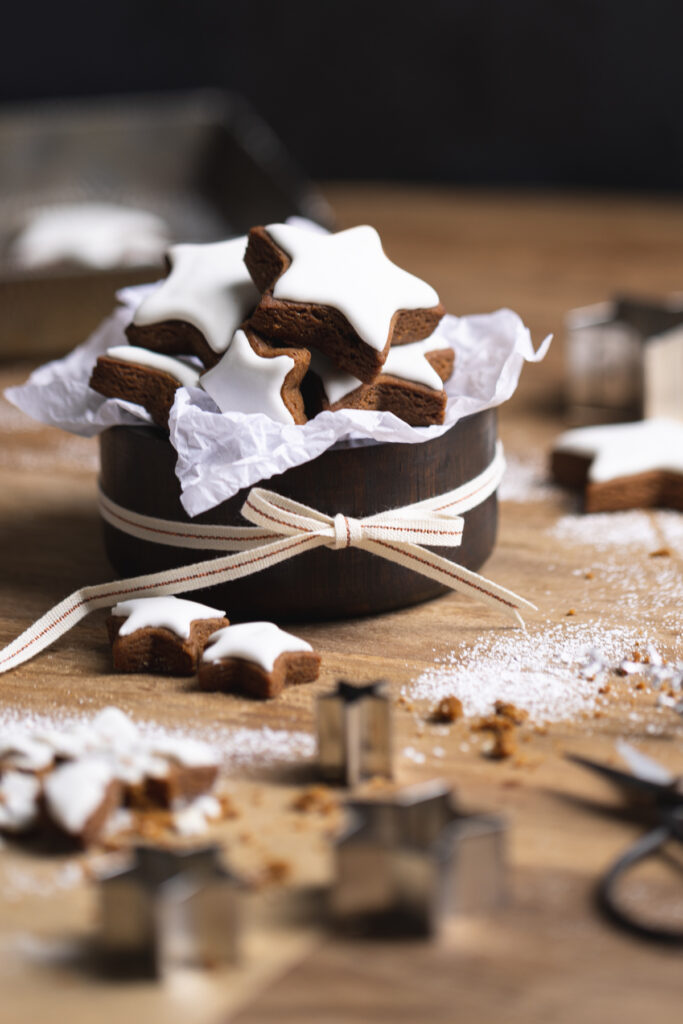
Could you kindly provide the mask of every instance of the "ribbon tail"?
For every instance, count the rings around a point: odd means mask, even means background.
[[[484,603],[502,610],[511,615],[524,627],[524,623],[519,611],[520,607],[536,611],[535,605],[504,587],[489,580],[483,576],[413,543],[393,543],[386,541],[364,540],[361,547],[431,578],[454,590],[468,595]]]
[[[54,607],[0,652],[0,674],[17,667],[48,647],[94,610],[103,607],[110,607],[125,598],[162,596],[188,592],[240,578],[269,567],[323,543],[319,536],[309,534],[303,537],[285,537],[259,548],[210,559],[177,568],[89,587],[74,592]]]

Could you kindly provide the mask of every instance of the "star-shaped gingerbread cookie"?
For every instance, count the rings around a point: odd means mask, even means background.
[[[392,263],[384,253],[378,233],[370,226],[360,226],[332,234],[321,234],[285,224],[273,224],[251,230],[245,258],[247,267],[262,294],[261,300],[251,318],[252,327],[270,342],[317,348],[340,368],[369,383],[381,370],[391,345],[423,339],[432,334],[444,312],[437,293],[430,285]]]
[[[666,506],[683,510],[683,422],[654,419],[629,423],[573,429],[560,436],[555,443],[552,454],[552,473],[557,482],[569,487],[585,487],[585,511],[590,512],[621,510],[642,507]]]
[[[169,414],[174,402],[176,389],[182,386],[189,387],[197,385],[200,371],[188,362],[132,345],[122,345],[110,348],[99,357],[90,378],[90,387],[105,397],[123,399],[143,406],[149,412],[155,424],[168,430]]]
[[[128,599],[115,605],[107,621],[107,627],[112,647],[112,657],[115,670],[123,672],[146,672],[180,676],[193,674],[197,667],[200,655],[210,635],[229,624],[223,611],[192,601],[171,596]]]
[[[244,263],[246,240],[245,236],[232,240],[207,244],[186,244],[173,246],[168,252],[169,276],[140,303],[126,332],[131,344],[167,354],[196,354],[206,366],[213,366],[226,350],[236,330],[257,303],[259,296]]]
[[[302,349],[273,349],[251,331],[237,330],[226,352],[218,363],[200,377],[199,384],[210,396],[222,412],[262,413],[279,422],[300,424],[307,421],[300,386],[310,361],[310,352]]]
[[[203,689],[241,692],[247,695],[263,699],[277,696],[285,687],[314,681],[318,676],[321,658],[306,641],[281,629],[271,622],[250,622],[226,627],[214,633],[203,652],[198,675],[198,686]]]
[[[304,396],[309,417],[322,410],[358,409],[389,411],[415,427],[443,423],[447,399],[443,384],[453,372],[454,351],[447,343],[435,336],[424,340],[399,346],[392,346],[382,371],[371,384],[364,384],[354,376],[338,369],[324,356],[317,352],[312,352],[310,370],[304,384]]]

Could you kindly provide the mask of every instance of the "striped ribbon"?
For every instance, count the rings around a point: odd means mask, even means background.
[[[118,529],[140,539],[171,546],[234,552],[173,569],[84,588],[67,597],[0,652],[0,674],[16,667],[42,651],[95,609],[111,606],[125,598],[168,595],[203,589],[256,573],[321,546],[337,550],[353,546],[423,574],[441,584],[510,613],[522,624],[519,608],[535,609],[534,605],[510,591],[422,546],[455,548],[461,544],[465,513],[480,504],[496,490],[506,466],[500,441],[493,460],[478,477],[449,492],[427,500],[360,519],[339,514],[330,516],[260,487],[252,487],[240,512],[251,525],[242,527],[183,523],[142,515],[121,507],[101,492],[100,509],[104,519]]]

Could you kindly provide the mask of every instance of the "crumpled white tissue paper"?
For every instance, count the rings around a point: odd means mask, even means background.
[[[178,388],[169,421],[170,440],[178,455],[176,471],[182,490],[182,505],[191,517],[206,511],[243,489],[316,457],[336,443],[420,443],[440,436],[464,416],[502,404],[514,393],[524,361],[537,362],[544,357],[552,338],[547,337],[535,353],[528,330],[516,313],[503,308],[491,314],[457,317],[446,314],[434,335],[455,350],[455,372],[445,386],[448,401],[444,425],[412,427],[391,413],[352,409],[322,413],[302,426],[278,423],[263,414],[221,413],[202,388]],[[89,339],[64,358],[49,363],[35,371],[24,385],[7,389],[6,398],[36,420],[82,435],[91,436],[113,425],[151,423],[150,415],[140,406],[117,399],[107,399],[90,389],[88,383],[96,358],[110,347],[126,342],[124,331],[140,301],[155,284],[123,289],[117,296],[121,304]]]

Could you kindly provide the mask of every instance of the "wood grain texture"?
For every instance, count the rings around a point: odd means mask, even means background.
[[[3,975],[4,1012],[18,1021],[20,1007],[55,1016],[70,996],[69,1021],[119,1022],[123,1016],[155,1018],[212,1021],[240,1005],[239,1024],[330,1024],[433,1021],[479,1024],[501,1020],[531,1024],[639,1024],[650,1018],[661,1024],[680,1021],[681,956],[630,940],[601,922],[590,899],[596,875],[637,833],[637,828],[599,810],[615,802],[610,790],[561,758],[567,748],[600,757],[612,757],[615,737],[624,736],[677,772],[683,771],[681,717],[656,708],[656,693],[623,685],[607,696],[601,716],[550,725],[546,734],[525,731],[522,762],[491,762],[463,721],[437,737],[404,704],[396,706],[397,783],[440,775],[452,780],[466,806],[505,811],[511,826],[510,904],[496,920],[461,921],[438,943],[350,943],[319,935],[302,946],[292,933],[275,933],[254,948],[270,967],[259,972],[252,957],[221,993],[174,1003],[160,990],[101,988],[66,966],[18,954],[17,933],[33,932],[51,939],[93,928],[92,894],[86,885],[47,895],[18,891],[9,870],[37,871],[36,864],[9,851],[0,851],[0,933],[22,985]],[[377,225],[390,257],[435,285],[448,309],[462,314],[510,305],[527,321],[537,342],[550,330],[560,335],[564,310],[606,297],[619,288],[657,295],[679,287],[683,265],[683,202],[642,198],[509,195],[448,190],[340,186],[328,189],[341,226],[367,222]],[[1,680],[2,706],[49,713],[90,711],[113,702],[139,717],[187,727],[240,726],[312,730],[314,697],[342,675],[361,681],[387,677],[395,696],[438,656],[492,637],[514,639],[514,631],[492,611],[450,594],[413,608],[364,619],[302,625],[296,630],[324,654],[320,680],[264,705],[235,696],[199,692],[188,681],[111,674],[103,613],[90,617],[49,652]],[[2,404],[0,460],[0,640],[8,640],[74,587],[110,578],[95,503],[96,443],[33,427]],[[483,571],[540,605],[530,631],[573,621],[592,629],[628,625],[680,657],[680,636],[669,597],[681,574],[680,554],[651,559],[647,550],[607,556],[593,545],[559,542],[552,531],[558,519],[575,509],[569,496],[549,490],[535,500],[502,503],[497,548]],[[261,805],[245,780],[235,780],[235,793],[248,809],[230,834],[229,849],[238,863],[256,864],[274,850],[291,857],[296,882],[329,872],[320,833],[301,831],[285,804],[301,777],[290,767],[257,779]],[[501,410],[500,431],[509,455],[542,467],[554,437],[564,426],[561,404],[562,352],[560,336],[543,365],[527,368],[515,398]],[[259,833],[256,846],[239,839],[248,819]],[[25,369],[6,367],[2,382],[19,381]],[[408,745],[425,753],[422,765],[402,755]],[[288,945],[309,955],[286,960]]]

